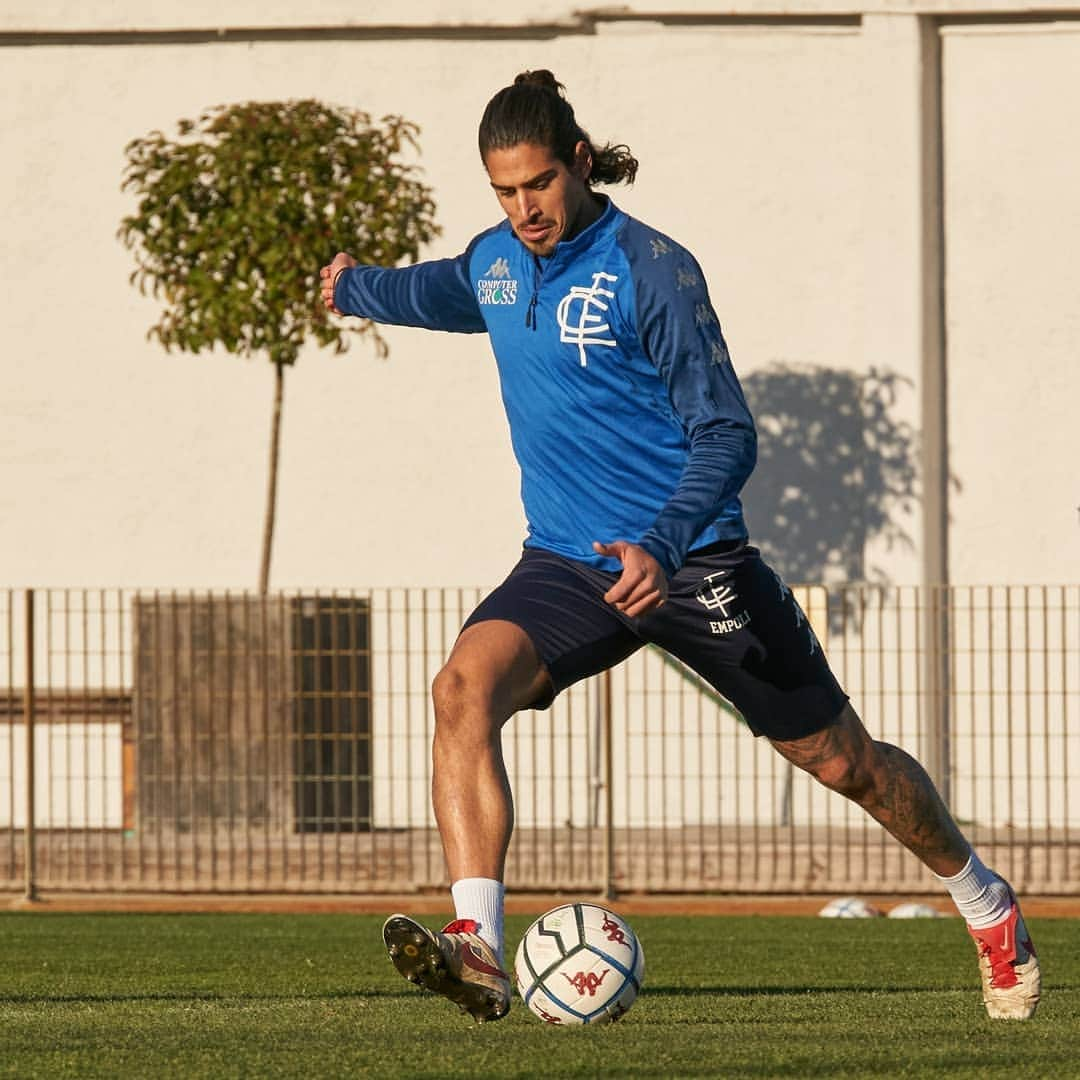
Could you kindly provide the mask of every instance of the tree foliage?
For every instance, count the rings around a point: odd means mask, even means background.
[[[370,336],[383,355],[386,347],[372,323],[332,320],[318,299],[317,268],[339,250],[348,250],[363,263],[386,265],[417,260],[421,246],[438,234],[430,189],[417,179],[417,168],[399,159],[404,145],[416,146],[417,126],[395,115],[375,123],[363,111],[301,100],[218,106],[178,125],[179,137],[172,140],[157,130],[128,144],[122,188],[138,194],[138,209],[122,220],[119,236],[137,259],[131,281],[167,303],[158,323],[148,333],[165,347],[195,352],[218,345],[240,355],[264,354],[279,367],[293,364],[306,338],[344,352],[351,332]]]
[[[389,266],[418,259],[420,247],[438,234],[430,189],[417,179],[417,168],[399,159],[404,145],[416,146],[417,127],[398,116],[386,116],[377,124],[364,112],[308,100],[216,106],[193,120],[180,120],[176,140],[157,130],[128,144],[122,189],[133,191],[140,199],[136,212],[122,219],[119,236],[137,260],[130,280],[167,304],[148,334],[166,347],[195,353],[218,345],[241,355],[265,354],[275,366],[268,483],[259,577],[260,592],[268,589],[275,518],[284,372],[308,338],[342,353],[352,332],[370,336],[382,356],[388,350],[373,323],[332,321],[319,296],[318,271],[338,250],[347,250],[363,263]]]

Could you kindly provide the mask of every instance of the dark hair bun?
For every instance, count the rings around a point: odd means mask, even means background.
[[[520,72],[515,78],[514,85],[532,85],[544,88],[562,96],[562,92],[565,88],[555,77],[553,73],[547,69]]]
[[[639,163],[624,144],[606,144],[598,149],[576,120],[573,108],[566,98],[563,86],[549,69],[525,70],[516,76],[513,84],[498,91],[487,104],[478,130],[478,144],[482,161],[486,163],[489,150],[510,148],[525,143],[547,148],[570,169],[575,164],[578,144],[583,142],[588,145],[592,158],[592,167],[587,179],[588,184],[633,183]]]

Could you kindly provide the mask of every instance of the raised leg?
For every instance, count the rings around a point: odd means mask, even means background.
[[[966,865],[971,849],[942,800],[928,774],[912,756],[897,747],[872,739],[849,703],[834,724],[810,736],[794,740],[771,740],[776,749],[786,758],[815,777],[820,783],[857,803],[936,874],[945,877],[958,873]]]
[[[789,741],[773,741],[778,751],[827,786],[856,802],[944,881],[977,944],[984,1002],[990,1017],[997,1019],[1029,1019],[1034,1013],[1041,997],[1041,976],[1038,958],[1011,887],[981,863],[960,831],[926,772],[913,757],[896,747],[872,739],[849,704],[834,724],[810,737]]]

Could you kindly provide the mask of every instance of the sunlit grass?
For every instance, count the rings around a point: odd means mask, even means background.
[[[399,978],[382,952],[379,917],[340,915],[0,915],[0,1077],[535,1077],[710,1076],[743,1077],[1079,1077],[1080,1068],[1080,921],[1044,919],[1030,926],[1043,959],[1045,1000],[1030,1023],[991,1022],[981,1007],[973,948],[958,920],[829,920],[771,917],[633,917],[648,963],[645,992],[622,1023],[606,1027],[565,1030],[546,1028],[517,1002],[507,1020],[475,1026],[447,1002],[414,989]],[[509,920],[511,948],[529,919]]]

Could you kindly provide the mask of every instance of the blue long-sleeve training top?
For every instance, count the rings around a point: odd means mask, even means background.
[[[592,541],[628,540],[648,550],[670,576],[682,565],[689,550],[719,540],[740,539],[747,535],[739,494],[757,459],[755,430],[698,263],[683,246],[624,213],[608,200],[601,216],[573,238],[559,243],[550,257],[536,258],[516,237],[507,221],[475,237],[461,256],[398,268],[359,266],[339,274],[334,299],[339,310],[379,322],[455,332],[487,332],[495,354],[514,452],[521,470],[521,492],[528,525],[527,546],[542,548],[605,570],[619,571],[619,562],[593,552]]]

